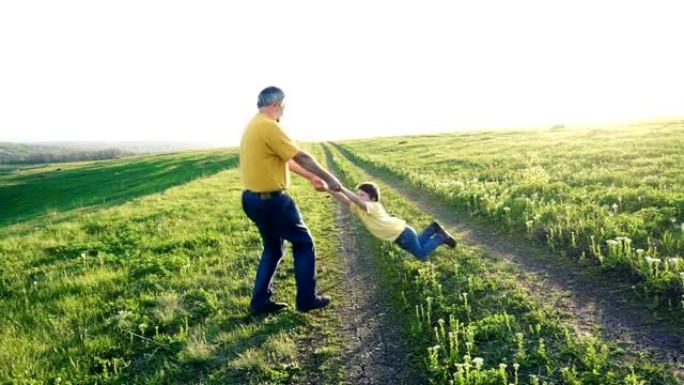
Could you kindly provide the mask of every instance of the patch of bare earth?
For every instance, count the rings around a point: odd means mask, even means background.
[[[408,360],[409,345],[402,334],[399,311],[388,300],[389,294],[381,286],[380,280],[369,255],[360,246],[352,219],[347,208],[339,207],[336,223],[339,229],[343,248],[340,256],[344,264],[343,292],[345,296],[339,310],[342,321],[341,330],[347,345],[343,354],[343,366],[346,379],[350,384],[368,385],[373,384],[417,384],[423,381],[413,377],[407,370],[410,366]]]

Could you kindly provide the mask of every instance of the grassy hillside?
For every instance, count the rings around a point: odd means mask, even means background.
[[[474,241],[460,238],[457,250],[441,248],[428,262],[418,262],[391,243],[374,239],[353,217],[348,221],[331,200],[295,176],[291,190],[317,242],[319,289],[333,296],[334,304],[324,311],[302,314],[291,309],[275,315],[252,317],[246,313],[261,247],[258,231],[242,212],[238,162],[235,149],[134,157],[105,161],[21,166],[0,165],[0,384],[346,384],[347,344],[339,335],[354,336],[369,349],[377,349],[373,339],[362,340],[358,329],[340,335],[341,327],[369,322],[367,309],[340,306],[345,295],[339,281],[353,270],[341,262],[340,253],[353,253],[370,261],[377,271],[372,278],[382,285],[384,305],[401,311],[393,321],[411,348],[404,357],[433,384],[469,384],[676,385],[683,372],[658,357],[626,336],[603,335],[589,314],[577,319],[558,301],[572,292],[541,292],[528,282],[544,279],[491,254]],[[678,309],[684,278],[681,258],[684,203],[684,132],[681,121],[652,125],[579,130],[511,131],[377,139],[308,146],[318,160],[329,159],[339,177],[350,187],[374,174],[399,176],[420,194],[427,192],[440,210],[476,216],[521,238],[520,243],[541,242],[555,251],[544,258],[572,257],[640,277],[644,291]],[[388,183],[379,179],[386,209],[420,229],[435,219],[422,210],[417,198]],[[276,279],[277,299],[294,303],[293,260],[288,250]],[[344,244],[343,233],[359,239],[355,248]],[[346,229],[335,228],[335,220],[353,224]],[[608,301],[626,299],[617,291]],[[362,372],[384,368],[364,367]]]
[[[455,251],[441,247],[428,263],[420,263],[392,244],[371,237],[363,249],[383,272],[383,278],[392,289],[387,294],[388,305],[402,309],[403,319],[396,321],[403,323],[420,358],[431,384],[489,385],[502,384],[637,385],[676,384],[677,380],[662,366],[636,352],[625,351],[614,341],[600,338],[596,335],[577,332],[576,325],[550,304],[554,302],[548,292],[543,300],[530,294],[529,288],[522,284],[509,264],[489,256],[477,245],[461,243]],[[391,214],[407,219],[415,228],[423,228],[434,219],[389,185],[374,179],[381,187],[383,204]],[[370,175],[357,167],[335,148],[330,147],[329,151],[344,182],[351,186],[371,179]]]
[[[644,283],[643,287],[673,307],[684,306],[684,182],[684,121],[671,121],[633,125],[577,129],[555,129],[544,131],[513,131],[447,134],[430,136],[386,138],[341,142],[341,149],[356,159],[405,179],[427,191],[434,192],[469,214],[484,217],[511,231],[543,243],[561,254],[638,276]]]
[[[246,314],[261,246],[258,232],[242,212],[240,200],[241,188],[234,153],[189,153],[74,165],[57,172],[54,167],[13,172],[4,176],[3,193],[24,205],[20,209],[10,205],[13,219],[32,217],[31,205],[50,201],[63,212],[80,203],[91,205],[89,210],[54,221],[49,218],[34,218],[29,231],[14,231],[18,226],[8,226],[0,243],[0,384],[265,384],[290,383],[309,372],[308,356],[316,358],[316,367],[332,367],[336,343],[328,325],[334,321],[334,313],[302,314],[290,310],[275,316],[251,318]],[[319,241],[319,281],[324,284],[335,278],[336,270],[330,201],[296,179],[292,190]],[[277,277],[278,300],[294,302],[292,259],[288,254]],[[328,383],[337,383],[334,370],[327,370]],[[312,350],[302,356],[300,345]]]
[[[104,207],[122,203],[133,198],[160,191],[237,165],[237,153],[232,150],[219,151],[189,152],[176,154],[143,156],[107,161],[21,166],[6,166],[0,169],[0,226],[2,225],[46,215],[54,215],[74,208],[95,207]]]

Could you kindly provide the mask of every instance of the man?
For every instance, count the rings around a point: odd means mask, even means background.
[[[330,297],[316,294],[315,249],[313,239],[296,204],[285,191],[289,186],[289,169],[308,179],[317,190],[324,191],[328,188],[333,191],[339,191],[342,187],[337,179],[321,167],[319,163],[294,143],[278,124],[283,114],[285,94],[278,87],[266,87],[258,96],[258,112],[245,128],[240,147],[240,167],[243,186],[242,203],[244,212],[256,224],[262,238],[263,250],[257,272],[250,307],[253,314],[275,312],[287,307],[285,303],[276,302],[272,299],[273,291],[272,281],[276,270],[283,256],[284,240],[292,244],[297,289],[296,308],[303,312],[324,307],[330,303]]]

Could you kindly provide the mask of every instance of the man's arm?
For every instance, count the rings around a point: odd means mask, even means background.
[[[333,191],[341,191],[341,186],[339,182],[336,177],[328,172],[312,157],[308,153],[304,151],[298,151],[292,159],[300,166],[305,170],[321,178],[328,184],[328,188]]]
[[[367,208],[367,202],[364,201],[359,198],[358,195],[346,188],[347,187],[342,186],[341,189],[341,194],[343,194],[347,199],[347,200],[352,202],[366,212],[368,211]]]
[[[325,181],[324,181],[319,177],[308,171],[299,165],[293,158],[288,161],[288,168],[293,172],[309,180],[312,185],[317,191],[322,192],[328,191],[328,187]]]
[[[288,162],[288,166],[291,171],[307,179],[310,179],[315,176],[314,174],[308,171],[298,164],[294,159],[290,159]]]

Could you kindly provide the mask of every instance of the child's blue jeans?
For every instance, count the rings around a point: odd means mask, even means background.
[[[405,229],[395,241],[400,247],[413,255],[418,259],[422,261],[427,260],[427,257],[435,251],[446,239],[442,234],[436,232],[431,226],[425,229],[419,237],[413,226],[407,225]]]

